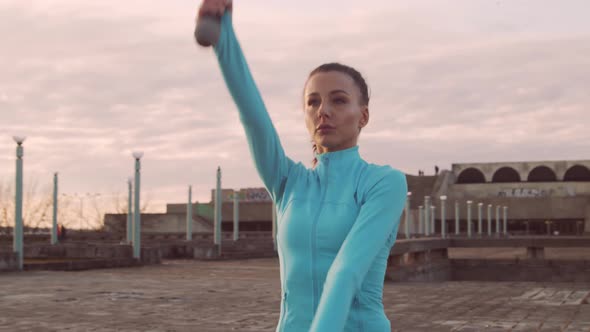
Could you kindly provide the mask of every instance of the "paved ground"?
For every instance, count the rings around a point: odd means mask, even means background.
[[[279,309],[279,285],[278,262],[275,258],[244,261],[226,262],[169,261],[160,266],[77,272],[33,272],[0,274],[0,331],[198,331],[203,332],[250,331],[274,331]],[[590,331],[590,284],[445,282],[441,283],[387,283],[384,292],[386,310],[395,331]]]

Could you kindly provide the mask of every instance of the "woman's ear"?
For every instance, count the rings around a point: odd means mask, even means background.
[[[363,106],[363,107],[361,110],[362,115],[361,118],[359,122],[359,129],[363,128],[364,127],[368,124],[369,118],[369,110],[367,106]]]

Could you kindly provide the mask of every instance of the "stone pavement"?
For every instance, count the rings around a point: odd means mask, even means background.
[[[200,331],[204,332],[255,331],[273,331],[278,318],[280,291],[278,262],[275,258],[237,261],[166,261],[160,266],[72,272],[55,272],[47,271],[0,274],[0,331]],[[386,283],[384,294],[386,310],[395,331],[590,331],[590,284],[571,284],[508,282],[444,282],[440,283]]]

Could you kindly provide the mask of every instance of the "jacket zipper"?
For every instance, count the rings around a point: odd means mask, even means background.
[[[363,316],[361,315],[360,314],[360,302],[357,295],[353,300],[353,306],[358,316]],[[363,332],[364,331],[362,317],[358,319],[358,324],[359,332]]]
[[[281,304],[282,308],[279,322],[277,332],[282,332],[284,327],[285,322],[285,318],[287,314],[287,296],[288,294],[286,286],[286,282],[281,284],[282,295],[281,293],[282,299]],[[275,238],[276,241],[278,254],[279,254],[283,264],[281,266],[283,278],[286,278],[286,263],[285,256],[280,243],[278,237]]]
[[[287,303],[287,292],[288,291],[284,290],[282,296],[282,312],[279,324],[279,327],[277,332],[283,332],[284,324],[286,315]]]
[[[312,271],[313,301],[313,315],[317,309],[318,304],[319,292],[317,279],[316,272],[316,256],[317,248],[316,238],[317,224],[318,220],[321,210],[327,191],[328,186],[329,162],[329,158],[326,158],[324,162],[326,167],[326,171],[325,180],[326,185],[323,190],[320,202],[320,205],[316,213],[312,227],[311,241],[312,243]],[[320,180],[321,182],[321,175]]]

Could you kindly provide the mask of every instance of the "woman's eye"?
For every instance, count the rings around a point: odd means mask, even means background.
[[[308,100],[308,101],[307,105],[310,106],[316,106],[320,103],[319,102],[318,100],[311,99],[313,100]]]
[[[344,98],[335,98],[334,101],[335,104],[344,104],[348,101]]]

